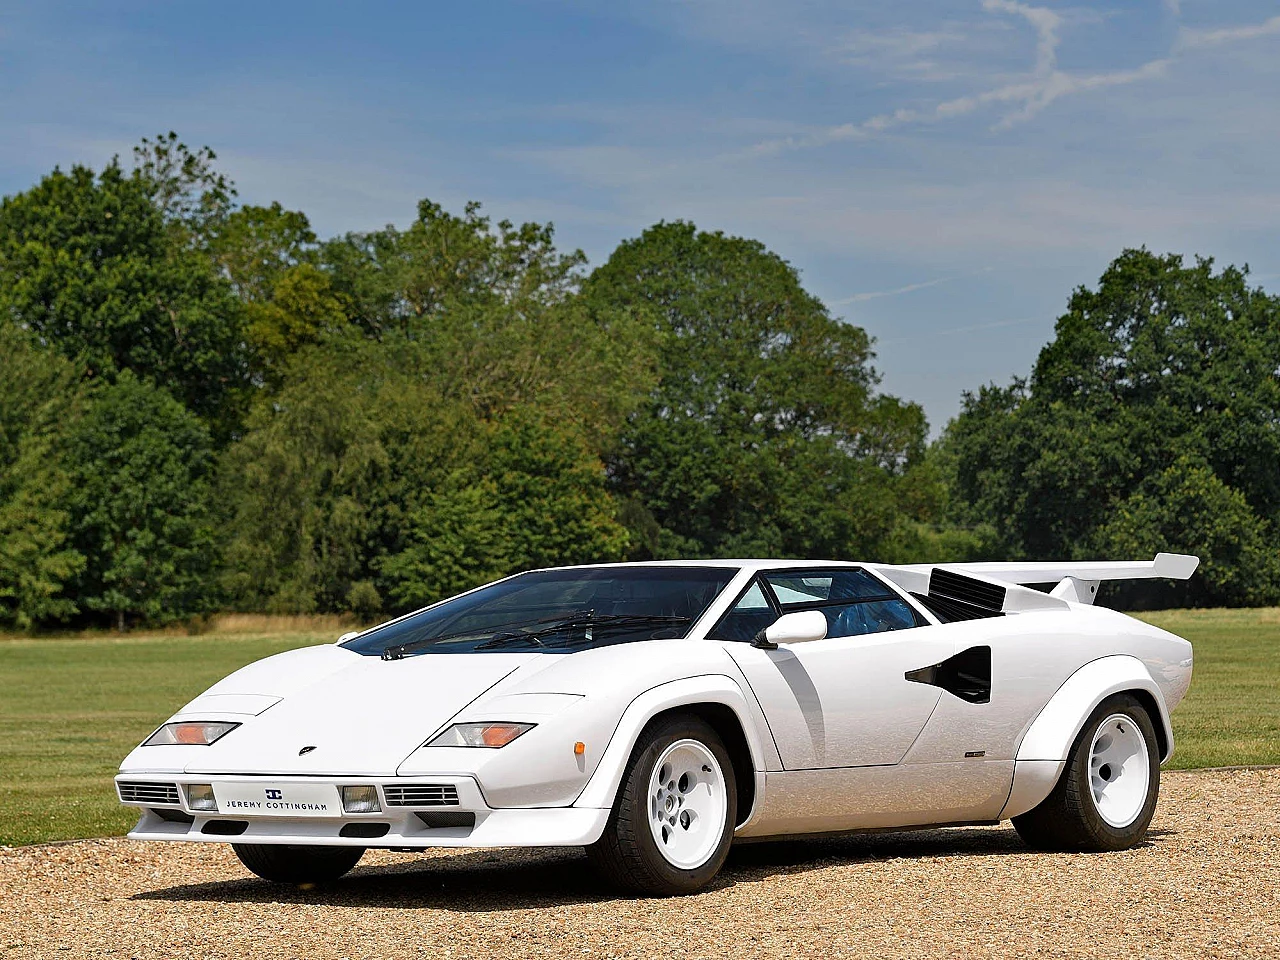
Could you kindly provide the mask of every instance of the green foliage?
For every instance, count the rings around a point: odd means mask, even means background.
[[[208,147],[192,150],[179,140],[175,131],[154,138],[144,138],[134,150],[135,178],[146,190],[152,205],[170,227],[178,244],[206,249],[231,214],[237,192],[230,180],[215,169],[216,154]]]
[[[900,475],[922,451],[925,427],[920,407],[875,394],[870,338],[860,328],[831,319],[824,306],[802,288],[795,269],[755,241],[698,231],[691,223],[662,223],[623,245],[591,277],[583,292],[591,303],[616,310],[634,309],[651,324],[658,342],[660,381],[641,410],[629,419],[611,467],[618,489],[632,504],[626,514],[636,525],[639,553],[659,556],[749,554],[852,556],[875,553],[896,527]]]
[[[1254,513],[1242,493],[1227,486],[1205,462],[1189,456],[1144,481],[1135,492],[1118,504],[1109,519],[1096,531],[1094,552],[1101,556],[1147,557],[1161,550],[1193,554],[1204,558],[1194,580],[1181,589],[1164,584],[1141,585],[1146,607],[1157,607],[1184,592],[1193,604],[1206,606],[1209,600],[1240,606],[1258,605],[1273,597],[1280,579],[1280,559],[1268,526]]]
[[[35,345],[18,329],[0,324],[0,353],[5,359],[0,384],[0,622],[25,629],[37,623],[63,620],[78,611],[75,603],[63,590],[84,567],[84,557],[70,546],[70,517],[64,505],[72,483],[58,455],[61,435],[78,417],[82,401],[78,369],[62,357]]]
[[[226,544],[222,577],[225,590],[239,608],[295,612],[344,608],[353,583],[369,578],[366,557],[374,534],[371,507],[383,480],[390,476],[391,457],[384,440],[407,413],[404,394],[386,386],[379,365],[356,353],[349,364],[339,353],[314,349],[296,358],[297,375],[289,378],[279,394],[253,411],[244,438],[226,450],[219,467],[218,495]],[[431,399],[418,393],[411,415],[420,420]]]
[[[141,175],[128,175],[114,161],[98,175],[78,165],[67,174],[57,169],[29,191],[0,201],[0,314],[83,366],[88,376],[113,376],[126,369],[165,387],[224,434],[232,429],[238,417],[237,392],[245,382],[239,304],[205,256],[177,243],[161,209],[155,204],[153,184]]]
[[[953,518],[963,524],[992,523],[1009,557],[1084,557],[1100,550],[1142,556],[1159,549],[1199,553],[1205,562],[1201,577],[1162,599],[1202,603],[1274,602],[1280,595],[1277,564],[1266,555],[1280,522],[1280,301],[1246,285],[1246,274],[1232,267],[1215,274],[1208,259],[1185,267],[1181,258],[1131,249],[1111,264],[1095,290],[1077,289],[1058,323],[1055,340],[1042,351],[1030,380],[966,395],[963,411],[942,438],[940,462],[947,463]]]
[[[368,581],[394,610],[409,608],[516,570],[551,564],[622,557],[626,534],[615,521],[602,466],[572,421],[548,419],[529,407],[517,407],[495,421],[482,419],[471,405],[443,394],[427,375],[445,373],[412,365],[413,351],[395,358],[371,345],[346,345],[341,351],[317,348],[299,358],[299,369],[270,404],[260,405],[243,440],[227,450],[221,469],[221,501],[227,506],[224,584],[240,607],[285,612],[351,608],[353,587]]]
[[[206,590],[213,534],[209,516],[208,477],[212,462],[210,434],[204,424],[168,394],[125,371],[115,383],[96,390],[86,411],[71,429],[66,442],[65,464],[71,483],[66,500],[75,547],[86,562],[73,588],[76,601],[84,610],[110,613],[121,630],[129,619],[159,622],[200,612],[217,599]]]
[[[480,213],[480,204],[469,202],[462,217],[447,213],[440,205],[423,199],[414,223],[403,232],[389,226],[375,233],[351,234],[324,244],[320,255],[351,319],[378,340],[396,334],[407,339],[420,339],[431,334],[434,320],[456,308],[518,304],[541,308],[563,300],[577,283],[577,269],[586,261],[582,253],[560,254],[554,246],[552,226],[527,223],[517,227],[504,220],[495,225]]]
[[[246,338],[255,355],[255,364],[266,383],[278,388],[288,360],[304,346],[318,343],[327,334],[340,335],[346,325],[346,316],[341,304],[332,292],[328,276],[309,263],[300,263],[284,270],[275,276],[268,299],[245,303]]]
[[[226,276],[241,299],[250,302],[262,302],[271,299],[278,280],[286,271],[301,264],[315,262],[317,252],[317,239],[304,213],[286,210],[277,202],[267,207],[246,205],[227,215],[220,225],[217,234],[211,241],[211,252],[218,267]]]

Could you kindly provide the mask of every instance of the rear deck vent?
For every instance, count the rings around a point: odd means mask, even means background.
[[[126,804],[137,804],[149,806],[161,804],[180,805],[178,786],[173,783],[139,782],[119,782],[118,787],[121,801]]]
[[[935,567],[931,573],[928,592],[931,597],[941,597],[959,601],[973,606],[997,612],[1002,610],[1006,597],[1006,589],[1002,586],[989,583]]]
[[[410,807],[459,805],[458,789],[452,784],[414,784],[402,785],[383,785],[384,796],[389,806],[405,806]]]
[[[931,572],[927,595],[913,592],[912,596],[918,600],[943,623],[1003,616],[1006,591],[1004,587],[935,567]]]

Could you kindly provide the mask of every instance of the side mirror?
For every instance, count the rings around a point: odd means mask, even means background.
[[[340,644],[344,643],[358,636],[361,631],[350,631],[340,636],[336,642]]]
[[[785,614],[771,625],[760,632],[753,641],[753,646],[763,649],[776,649],[780,643],[790,644],[808,642],[825,639],[827,631],[827,618],[820,610],[808,610]]]

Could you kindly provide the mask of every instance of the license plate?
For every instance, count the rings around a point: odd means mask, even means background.
[[[341,817],[342,813],[338,791],[335,786],[328,784],[250,782],[246,783],[213,783],[213,789],[219,813],[232,815],[278,817]]]

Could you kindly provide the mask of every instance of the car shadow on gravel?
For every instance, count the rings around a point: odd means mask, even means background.
[[[289,903],[389,909],[447,909],[457,911],[488,912],[625,899],[624,895],[601,883],[582,852],[573,848],[555,848],[409,855],[403,862],[360,867],[335,883],[306,887],[274,884],[255,878],[181,885],[135,894],[133,900],[236,903]],[[735,846],[722,873],[708,889],[712,890],[835,866],[898,859],[920,860],[1011,855],[1038,856],[1023,844],[1013,829],[988,827],[854,835],[823,839],[769,841]],[[1170,831],[1153,830],[1141,846],[1159,843]]]
[[[574,848],[556,848],[450,853],[422,856],[406,855],[403,862],[359,867],[337,882],[312,886],[295,886],[271,883],[252,877],[228,881],[188,884],[135,894],[131,899],[191,902],[315,904],[365,908],[426,909],[445,908],[457,911],[495,911],[580,903],[601,902],[619,898],[616,892],[602,885],[581,850]]]

